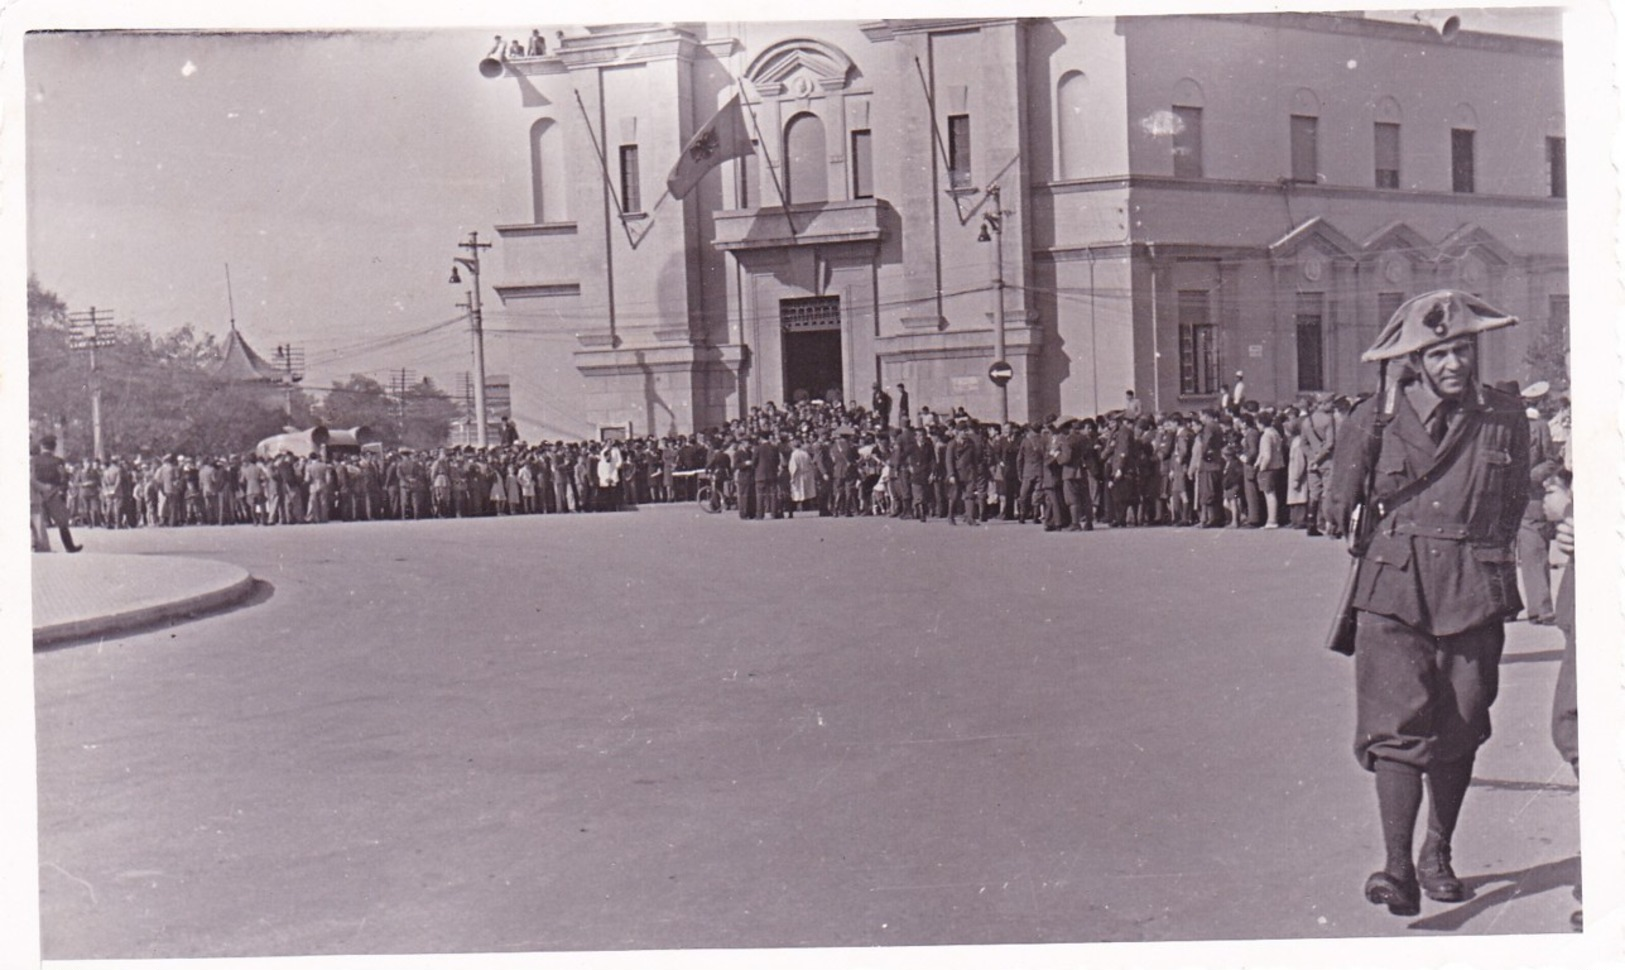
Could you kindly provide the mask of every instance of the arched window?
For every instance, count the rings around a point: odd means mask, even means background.
[[[563,133],[558,122],[545,118],[536,122],[531,128],[531,180],[535,223],[569,221]]]
[[[1057,89],[1057,137],[1059,152],[1058,178],[1075,179],[1087,176],[1085,155],[1086,119],[1088,86],[1086,75],[1078,71],[1069,71],[1062,76]]]
[[[785,130],[785,192],[790,203],[828,202],[828,164],[824,125],[818,117],[810,113],[801,113],[791,119]]]

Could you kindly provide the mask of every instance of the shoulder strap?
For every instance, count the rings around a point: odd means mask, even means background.
[[[1442,474],[1445,468],[1461,449],[1468,435],[1464,433],[1457,436],[1445,451],[1437,455],[1431,465],[1415,478],[1381,500],[1377,506],[1378,522],[1386,518],[1399,507],[1431,486]],[[1386,424],[1385,420],[1379,427]]]

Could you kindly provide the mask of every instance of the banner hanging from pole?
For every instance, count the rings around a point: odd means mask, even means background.
[[[739,95],[735,94],[687,143],[667,179],[667,189],[672,197],[682,199],[696,186],[703,176],[725,161],[754,153],[752,141],[743,116]]]

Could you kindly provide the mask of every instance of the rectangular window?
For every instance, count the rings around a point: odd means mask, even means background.
[[[1324,296],[1320,293],[1299,293],[1297,301],[1296,323],[1298,391],[1319,391],[1324,389],[1324,347],[1323,316]]]
[[[1404,301],[1405,295],[1399,292],[1379,292],[1377,298],[1377,314],[1376,327],[1380,331],[1392,318]]]
[[[1374,127],[1375,171],[1375,185],[1379,188],[1396,189],[1400,187],[1400,127],[1397,123],[1377,122]]]
[[[851,149],[852,195],[853,199],[867,199],[874,197],[872,147],[871,131],[867,130],[854,130],[851,135]]]
[[[1317,138],[1318,118],[1310,116],[1292,115],[1290,121],[1291,179],[1296,182],[1314,183],[1318,181],[1318,143]]]
[[[951,188],[968,188],[972,185],[971,163],[970,120],[968,115],[962,114],[948,116],[948,147],[950,182]]]
[[[622,209],[624,213],[642,213],[639,174],[638,145],[623,145],[620,149],[620,180]]]
[[[1179,349],[1180,361],[1180,392],[1184,395],[1210,395],[1219,393],[1219,370],[1216,329],[1211,322],[1209,310],[1210,296],[1207,290],[1180,290],[1178,294]]]
[[[1451,129],[1452,184],[1452,192],[1469,194],[1475,192],[1474,149],[1475,131],[1466,129]]]
[[[1546,140],[1546,152],[1549,175],[1549,192],[1551,198],[1566,198],[1566,138],[1549,136]]]
[[[750,154],[735,160],[738,195],[737,208],[748,209],[761,204],[758,189],[759,175],[757,154]]]
[[[1174,106],[1172,110],[1175,120],[1172,144],[1174,177],[1179,178],[1201,178],[1203,174],[1202,145],[1202,109],[1196,107]]]

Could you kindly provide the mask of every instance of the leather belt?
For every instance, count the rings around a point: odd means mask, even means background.
[[[1467,541],[1470,537],[1467,526],[1453,523],[1441,524],[1403,523],[1393,523],[1389,530],[1391,534],[1418,536],[1427,538],[1462,541]],[[1479,541],[1488,541],[1486,538]]]

